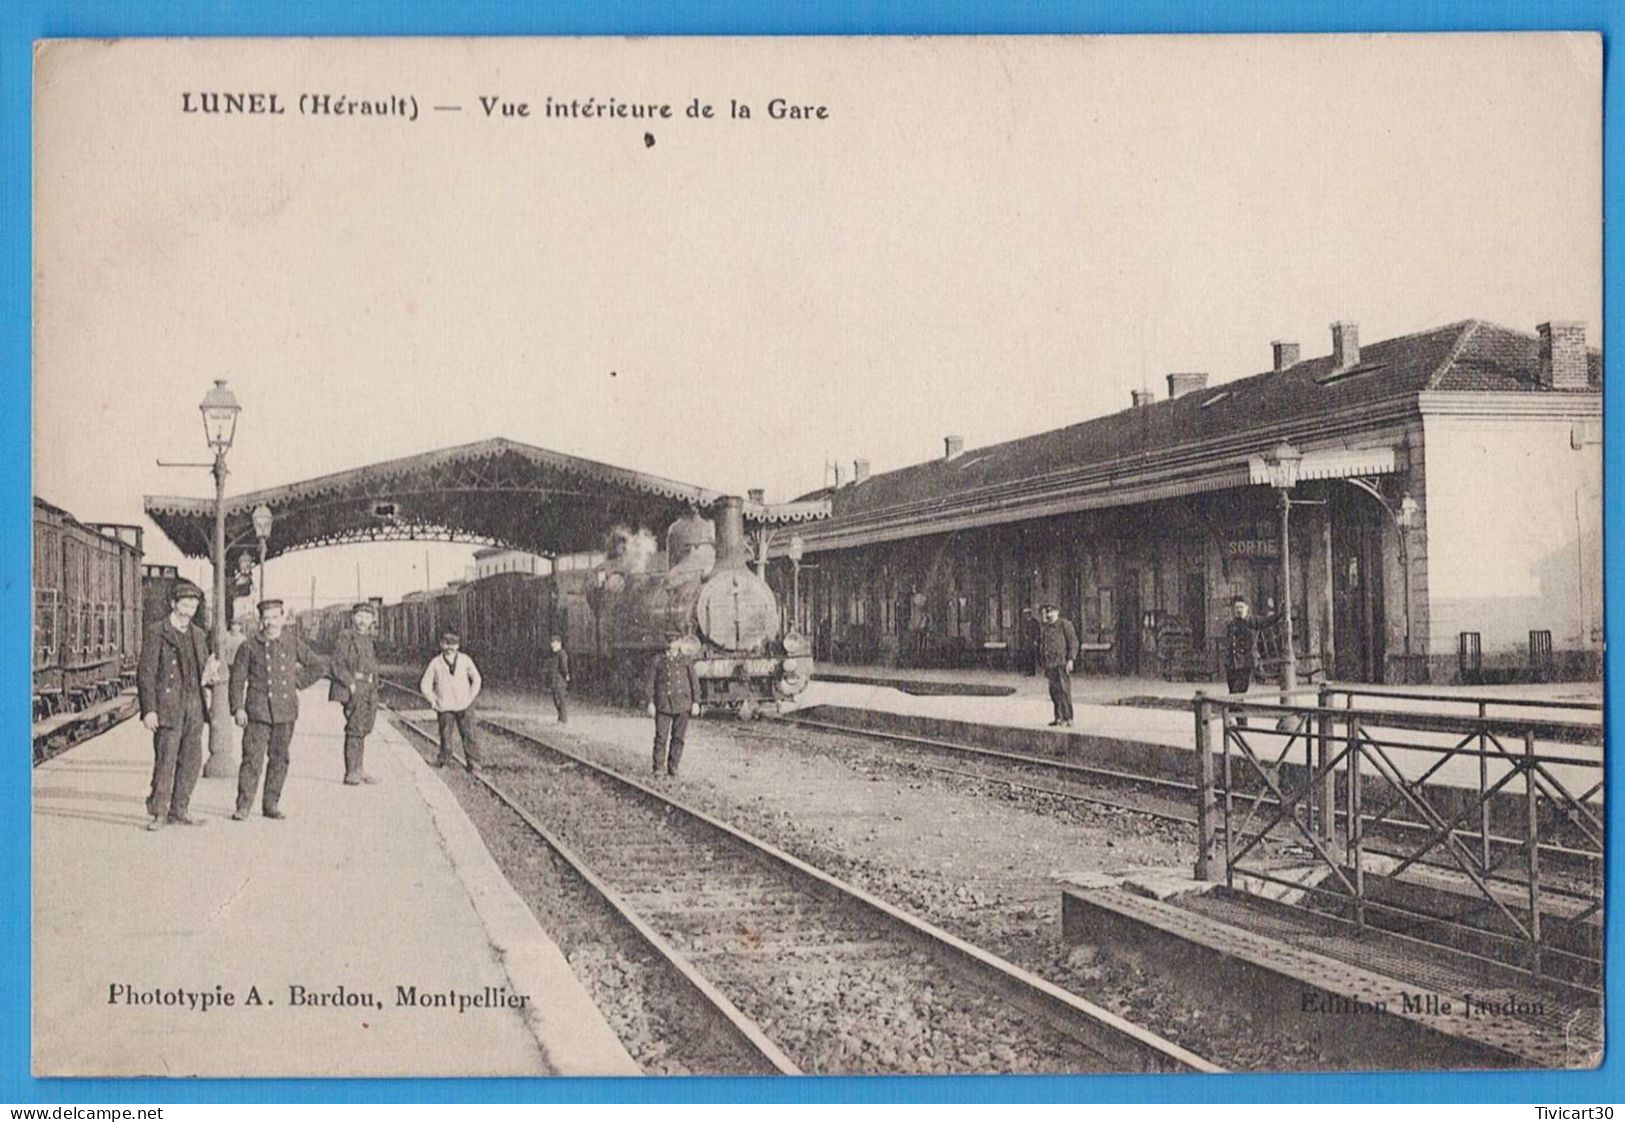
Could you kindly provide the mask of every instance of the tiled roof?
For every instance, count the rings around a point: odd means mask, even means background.
[[[1151,466],[1211,441],[1252,431],[1297,439],[1315,433],[1317,420],[1350,408],[1402,402],[1423,391],[1537,392],[1538,339],[1481,321],[1469,320],[1415,334],[1362,345],[1358,366],[1338,371],[1331,355],[1305,360],[1285,370],[1267,372],[1062,428],[879,474],[833,491],[826,488],[805,497],[832,499],[832,520],[820,530],[838,531],[843,520],[858,517],[875,518],[890,508],[952,503],[967,493],[1038,480],[1047,473],[1080,469]],[[1600,356],[1590,353],[1593,385],[1600,385]]]

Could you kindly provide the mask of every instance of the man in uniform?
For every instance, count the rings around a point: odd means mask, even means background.
[[[1071,727],[1073,718],[1071,671],[1079,650],[1077,635],[1071,621],[1060,619],[1058,608],[1051,603],[1042,606],[1042,619],[1039,638],[1040,661],[1046,673],[1054,714],[1050,727]]]
[[[1232,599],[1233,617],[1227,624],[1224,646],[1224,663],[1228,689],[1231,694],[1244,694],[1248,691],[1260,657],[1260,632],[1278,619],[1278,613],[1256,618],[1250,616],[1250,607],[1246,599],[1238,594]],[[1247,725],[1245,714],[1237,718],[1237,724]],[[1273,600],[1267,600],[1266,607],[1273,608]]]
[[[202,591],[190,581],[178,580],[169,588],[169,616],[146,625],[137,674],[138,700],[143,726],[154,734],[154,766],[146,808],[151,820],[145,828],[156,831],[171,823],[193,826],[205,823],[188,815],[189,801],[202,767],[202,734],[209,720],[205,686],[212,686],[219,667],[210,654],[206,632],[192,621],[202,601]]]
[[[558,723],[568,723],[568,689],[571,673],[568,653],[563,649],[561,638],[555,635],[550,638],[549,649],[544,674],[544,680],[555,705]]]
[[[667,633],[667,648],[653,659],[649,672],[647,688],[648,698],[647,711],[655,720],[652,772],[656,775],[677,775],[684,747],[688,719],[699,714],[700,687],[694,662],[683,655],[680,632]]]
[[[294,633],[286,631],[283,601],[271,599],[257,605],[261,625],[254,637],[241,643],[230,671],[231,706],[238,726],[244,729],[234,820],[243,821],[249,816],[264,769],[263,815],[274,820],[286,817],[278,807],[289,764],[289,748],[298,712],[298,686],[301,668],[322,667],[326,661]]]
[[[364,740],[373,729],[376,719],[378,668],[372,635],[376,624],[376,609],[369,601],[354,604],[352,611],[352,627],[341,632],[335,642],[331,663],[329,700],[340,702],[345,716],[344,763],[346,785],[374,784],[380,781],[364,771]]]

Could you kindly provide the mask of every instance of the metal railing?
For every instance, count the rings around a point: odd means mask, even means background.
[[[1278,886],[1306,906],[1364,928],[1369,925],[1455,946],[1530,972],[1588,984],[1600,978],[1603,836],[1603,741],[1600,703],[1391,690],[1329,684],[1291,694],[1290,703],[1236,696],[1195,696],[1199,878]],[[1403,889],[1424,873],[1447,878],[1459,908],[1420,907]]]

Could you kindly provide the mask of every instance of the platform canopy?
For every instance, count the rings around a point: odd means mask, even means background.
[[[433,540],[504,546],[548,556],[603,550],[614,527],[644,528],[659,533],[690,508],[706,513],[725,493],[556,452],[500,437],[226,498],[227,557],[258,549],[251,513],[263,504],[274,516],[266,556],[322,546],[373,541]],[[215,506],[211,498],[146,496],[145,512],[186,557],[209,557]],[[825,500],[772,504],[750,501],[743,506],[747,528],[760,529],[828,517],[830,504]]]

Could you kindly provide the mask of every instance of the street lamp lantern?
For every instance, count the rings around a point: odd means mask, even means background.
[[[1281,672],[1281,701],[1283,705],[1290,705],[1297,686],[1297,662],[1293,631],[1290,547],[1290,493],[1299,481],[1303,455],[1294,445],[1284,439],[1262,458],[1268,478],[1278,495],[1280,544],[1281,636],[1282,663]],[[1284,716],[1280,724],[1283,729],[1293,727],[1292,719]]]
[[[1408,530],[1414,525],[1416,516],[1419,511],[1419,505],[1411,495],[1407,493],[1403,496],[1395,516],[1396,525],[1402,530]]]
[[[1289,491],[1295,487],[1299,480],[1303,458],[1303,454],[1290,442],[1283,440],[1269,453],[1263,457],[1266,472],[1273,487],[1283,491]]]
[[[799,564],[805,554],[805,541],[798,535],[792,535],[787,545],[787,557],[794,563]]]
[[[205,396],[200,406],[205,428],[207,442],[218,455],[222,454],[232,446],[240,406],[224,379],[216,379],[213,386]]]

